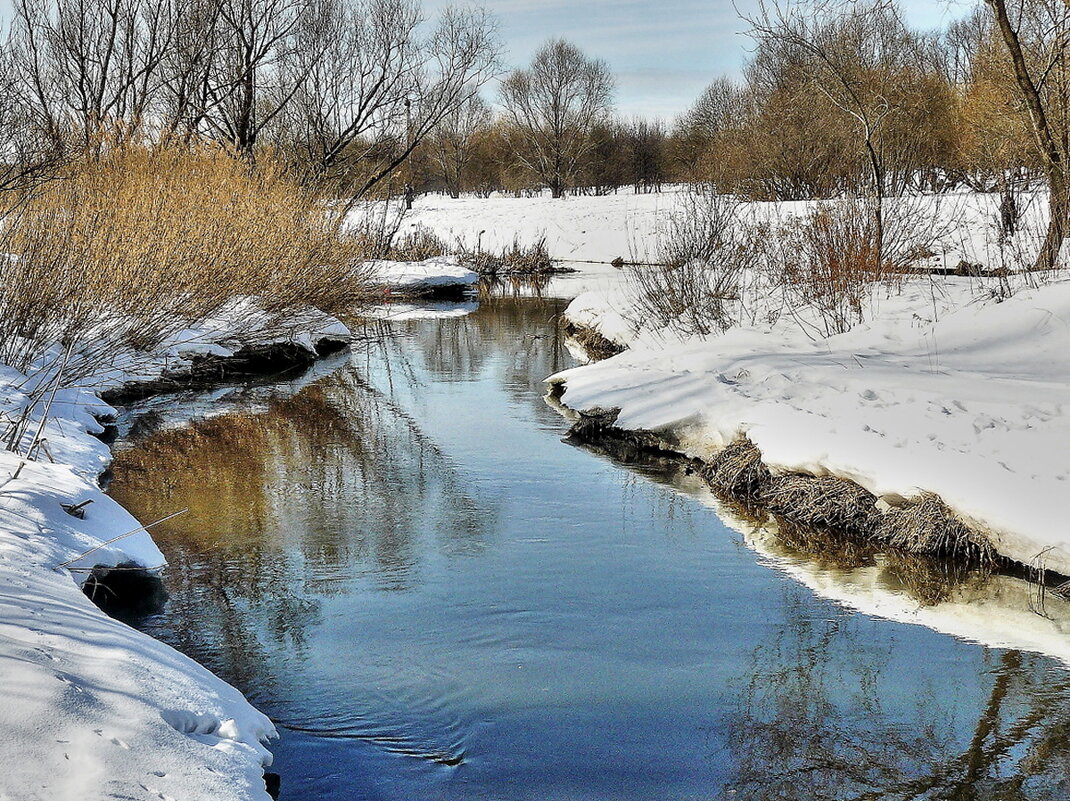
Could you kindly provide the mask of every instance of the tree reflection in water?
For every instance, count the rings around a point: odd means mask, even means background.
[[[706,734],[711,759],[726,759],[732,778],[712,797],[750,801],[834,799],[838,801],[923,800],[934,801],[1016,801],[1070,798],[1070,677],[1064,665],[1044,656],[1013,650],[981,650],[981,687],[917,686],[911,704],[889,695],[899,680],[890,671],[903,670],[903,655],[871,638],[871,617],[845,609],[832,617],[815,611],[809,588],[786,582],[770,600],[770,617],[786,621],[753,648],[747,668],[736,681],[723,724]],[[841,533],[798,526],[723,500],[716,504],[720,515],[741,531],[765,532],[761,552],[823,575],[875,569],[874,582],[921,607],[1000,592],[1024,603],[1030,592],[1008,593],[1007,587],[1020,580],[927,557],[885,553],[870,544],[845,539]],[[709,490],[687,466],[610,443],[582,446],[691,496],[709,498]]]
[[[775,639],[754,649],[752,670],[738,700],[729,735],[734,776],[724,794],[735,799],[943,799],[958,801],[1066,798],[1070,785],[1068,774],[1070,708],[1066,701],[1070,690],[1064,670],[1042,657],[1007,651],[991,654],[989,700],[979,711],[969,743],[961,743],[955,732],[967,728],[964,721],[955,722],[956,700],[930,693],[917,697],[915,719],[892,721],[881,705],[883,665],[850,617],[818,626],[799,614]]]
[[[572,365],[557,327],[546,323],[562,310],[556,301],[489,299],[470,316],[434,323],[393,323],[354,352],[351,366],[290,397],[273,399],[263,413],[238,412],[153,435],[117,455],[112,493],[142,519],[155,519],[187,505],[191,513],[160,527],[157,536],[171,563],[168,640],[247,691],[254,702],[279,688],[281,719],[304,720],[287,706],[286,675],[314,649],[313,631],[326,625],[333,596],[349,593],[356,582],[373,593],[354,594],[367,609],[364,625],[378,614],[375,597],[403,601],[439,561],[494,555],[505,503],[488,490],[468,481],[455,435],[449,453],[440,448],[425,414],[412,412],[436,401],[423,382],[496,381],[510,408],[558,435],[562,421],[541,400],[543,378]],[[947,672],[972,683],[960,689],[927,666],[927,682],[902,678],[910,657],[874,619],[819,601],[801,585],[778,580],[760,605],[774,623],[748,628],[747,641],[722,644],[734,680],[726,694],[711,680],[710,715],[689,715],[711,723],[707,765],[682,764],[681,773],[718,777],[707,797],[741,799],[1052,799],[1069,797],[1070,683],[1058,663],[1022,652],[942,649],[978,661]],[[464,770],[477,771],[503,757],[480,740],[485,707],[460,697],[475,681],[458,690],[437,671],[452,659],[444,645],[482,634],[483,617],[473,613],[458,635],[397,655],[398,665],[378,650],[347,718],[325,710],[322,731],[399,739],[414,752],[464,754],[471,741],[489,749]],[[782,554],[828,571],[881,568],[880,580],[910,594],[918,605],[937,605],[965,590],[982,592],[989,577],[919,560],[892,559],[862,546],[783,526],[779,541]],[[652,493],[634,508],[663,522],[677,517],[676,536],[706,537],[702,509],[671,493]],[[649,477],[699,492],[697,477],[682,475],[677,464],[631,456],[639,478],[628,479],[620,497],[644,493]],[[421,669],[392,681],[412,652],[422,656]],[[474,666],[494,665],[495,646],[479,650]],[[520,672],[511,665],[506,689],[525,690]],[[539,741],[556,742],[552,709]],[[555,643],[561,633],[532,629],[544,643]],[[562,659],[562,671],[583,656],[578,649]],[[562,604],[580,621],[589,610]],[[659,765],[693,756],[674,751]],[[512,642],[514,631],[497,631],[503,642]]]
[[[241,686],[252,687],[271,680],[273,671],[259,637],[265,631],[299,660],[308,630],[319,622],[320,598],[344,591],[349,582],[366,579],[383,591],[405,590],[418,580],[420,549],[413,540],[427,530],[430,514],[438,550],[449,558],[481,551],[496,514],[494,503],[471,495],[447,458],[408,418],[354,372],[344,370],[291,397],[273,400],[262,414],[235,413],[160,432],[116,454],[111,494],[142,520],[155,519],[185,506],[190,512],[153,530],[172,567],[166,576],[169,590],[168,640]]]
[[[883,706],[891,653],[882,653],[867,639],[863,616],[846,611],[834,620],[812,618],[798,586],[784,585],[782,603],[787,624],[753,650],[750,669],[737,698],[727,735],[734,775],[724,794],[733,799],[832,799],[841,800],[916,799],[956,801],[1005,801],[1070,798],[1070,680],[1065,667],[1045,657],[1014,650],[984,651],[986,702],[970,711],[963,709],[962,699],[930,688],[916,694],[913,719],[897,719]],[[848,541],[835,532],[798,526],[783,520],[761,520],[736,505],[731,512],[771,528],[773,536],[764,548],[788,559],[803,560],[816,570],[843,571],[879,566],[878,582],[926,607],[992,590],[994,581],[1008,579],[939,559],[882,552],[870,544]]]
[[[433,537],[432,550],[452,559],[480,553],[496,527],[497,501],[473,494],[451,460],[394,397],[399,391],[420,394],[422,374],[463,381],[478,375],[489,353],[501,354],[510,367],[502,376],[506,392],[557,422],[535,391],[546,375],[571,365],[557,327],[545,324],[561,311],[561,302],[533,300],[518,304],[488,298],[477,313],[430,326],[404,323],[365,328],[367,339],[353,354],[352,364],[291,396],[271,399],[263,411],[232,413],[153,433],[116,453],[110,494],[142,520],[157,519],[186,506],[190,512],[153,530],[172,567],[165,578],[171,596],[165,621],[156,621],[169,642],[239,686],[269,693],[273,678],[286,670],[285,659],[303,660],[309,629],[321,622],[321,599],[348,591],[349,582],[366,580],[381,591],[405,591],[419,581],[421,554],[426,558],[429,543],[417,544],[416,537]],[[271,642],[281,647],[286,659],[271,653]],[[554,332],[517,337],[516,331],[548,331]],[[414,366],[412,343],[422,363]]]

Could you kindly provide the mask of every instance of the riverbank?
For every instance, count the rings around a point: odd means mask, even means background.
[[[622,355],[550,377],[557,395],[583,429],[594,427],[618,436],[627,433],[704,462],[710,483],[734,496],[809,524],[823,524],[918,551],[986,558],[992,553],[1021,564],[1070,575],[1070,543],[1059,533],[1070,508],[1063,486],[1070,476],[1059,455],[1070,445],[1070,426],[1061,409],[1070,389],[1070,363],[1063,347],[1070,324],[1070,284],[1060,279],[1002,300],[968,279],[914,280],[880,298],[880,311],[872,321],[832,338],[812,339],[792,323],[734,328],[719,337],[693,338],[636,334]],[[598,323],[597,304],[588,296],[573,303],[584,324]],[[606,304],[610,321],[620,318],[619,297]],[[938,289],[942,298],[938,308],[927,296]]]
[[[976,725],[993,726],[989,696],[1008,688],[998,730],[1023,733],[998,775],[1037,783],[1035,766],[1059,736],[1067,676],[1062,661],[977,646],[976,642],[1066,656],[1064,605],[1048,598],[1048,620],[1028,610],[1029,584],[986,571],[944,571],[942,561],[867,553],[848,542],[793,556],[774,551],[789,531],[768,544],[728,530],[699,474],[674,460],[695,501],[664,485],[662,460],[642,459],[626,467],[595,449],[564,445],[568,424],[542,401],[544,377],[571,365],[557,321],[565,303],[509,298],[485,301],[472,315],[439,320],[403,318],[355,347],[345,366],[299,394],[250,391],[223,416],[131,439],[118,448],[112,495],[146,521],[188,504],[191,512],[152,530],[172,562],[167,581],[174,598],[148,628],[250,694],[284,736],[272,746],[285,797],[327,800],[513,797],[518,786],[534,797],[704,798],[732,794],[753,765],[788,764],[768,757],[769,742],[822,746],[798,770],[821,769],[821,786],[855,792],[857,742],[887,759],[895,785],[934,775],[945,795],[960,786]],[[1059,798],[1059,773],[1034,794]]]
[[[266,746],[276,734],[274,725],[235,689],[177,651],[104,614],[83,591],[82,584],[108,567],[124,572],[118,575],[157,574],[166,563],[145,527],[102,491],[96,480],[111,460],[109,448],[100,438],[116,410],[101,398],[117,401],[300,367],[348,344],[352,334],[339,320],[312,309],[284,318],[251,311],[243,301],[241,311],[175,337],[151,353],[127,351],[74,388],[52,389],[64,380],[52,368],[25,375],[0,367],[0,400],[10,427],[21,421],[10,448],[0,454],[0,587],[0,654],[8,693],[0,715],[4,732],[0,794],[13,799],[80,799],[129,797],[211,798],[262,801],[268,798],[264,774],[272,759]],[[103,584],[94,593],[113,592]]]
[[[600,363],[550,377],[563,409],[574,416],[581,435],[630,438],[701,460],[712,483],[745,501],[856,532],[921,551],[954,552],[958,543],[975,558],[997,557],[1070,576],[1070,539],[1059,534],[1070,508],[1063,489],[1070,476],[1061,454],[1070,444],[1070,426],[1062,410],[1070,392],[1070,365],[1063,351],[1070,310],[1066,274],[1022,274],[1044,228],[1044,194],[1029,195],[1015,233],[1000,236],[991,221],[998,218],[998,196],[961,192],[896,201],[895,214],[931,230],[931,239],[909,270],[861,290],[852,325],[829,325],[829,317],[756,273],[740,275],[740,297],[725,300],[730,328],[705,335],[682,333],[665,321],[653,322],[629,270],[608,271],[575,294],[563,321],[577,351]],[[678,187],[661,195],[551,198],[424,199],[415,208],[416,220],[441,236],[482,237],[493,246],[504,233],[544,237],[553,258],[609,262],[619,256],[639,261],[658,252],[658,243],[687,202]],[[741,214],[776,225],[814,213],[819,203],[744,203]],[[718,476],[718,456],[730,445],[761,478],[736,487],[736,475]]]

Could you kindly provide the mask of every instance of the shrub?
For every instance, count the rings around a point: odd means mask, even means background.
[[[883,203],[879,220],[876,207],[868,199],[851,199],[819,203],[803,217],[794,219],[779,227],[770,250],[769,267],[771,281],[783,289],[785,308],[808,309],[816,313],[813,318],[796,315],[801,324],[817,328],[813,333],[826,337],[846,331],[864,320],[874,290],[881,285],[896,287],[919,259],[930,254],[942,232],[932,212],[905,197]]]
[[[626,268],[635,301],[635,310],[644,326],[659,329],[668,328],[685,335],[705,335],[726,330],[734,323],[733,302],[740,300],[747,271],[760,265],[763,255],[763,230],[743,218],[741,205],[736,199],[709,187],[684,195],[659,236],[654,258],[637,258]]]
[[[121,349],[150,349],[167,337],[207,319],[227,306],[236,314],[252,305],[233,304],[237,297],[251,296],[262,310],[278,315],[310,304],[331,312],[346,308],[364,298],[366,282],[356,265],[362,252],[360,241],[343,233],[341,215],[290,179],[276,161],[265,155],[254,168],[216,147],[144,147],[126,144],[70,166],[63,175],[7,214],[0,244],[7,255],[0,263],[0,362],[25,370],[57,343],[62,351],[77,355],[77,371],[90,373]]]

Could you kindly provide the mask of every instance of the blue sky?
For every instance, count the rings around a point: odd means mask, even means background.
[[[541,44],[551,37],[565,37],[588,53],[607,61],[617,78],[617,107],[620,112],[669,119],[686,109],[712,79],[722,74],[738,74],[750,45],[732,0],[486,0],[482,4],[496,16],[505,48],[506,67],[524,66]],[[975,4],[969,0],[900,0],[910,24],[925,29],[938,27]],[[465,0],[423,0],[428,14]],[[758,0],[737,0],[738,8],[745,13],[754,10]],[[11,0],[0,0],[0,18],[10,19]]]
[[[742,34],[745,28],[731,0],[488,0],[483,4],[498,18],[509,66],[523,66],[546,39],[559,36],[571,40],[589,54],[606,60],[618,78],[617,107],[621,113],[671,118],[688,107],[711,80],[721,74],[738,74],[750,43]],[[911,25],[923,29],[936,28],[974,5],[966,0],[906,0],[901,3]],[[757,7],[757,0],[736,0],[740,11],[747,12]],[[424,0],[429,12],[450,4],[449,0]]]

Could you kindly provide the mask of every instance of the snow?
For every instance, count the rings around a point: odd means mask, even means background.
[[[1070,517],[1070,465],[1061,456],[1070,446],[1070,421],[1063,413],[1070,381],[1070,355],[1065,347],[1070,326],[1070,283],[1060,282],[1020,293],[1001,303],[974,301],[928,324],[920,324],[913,311],[923,307],[927,280],[914,282],[898,296],[885,298],[878,321],[827,339],[812,340],[792,324],[734,329],[719,337],[678,341],[637,340],[627,352],[604,362],[561,373],[551,379],[567,386],[562,402],[573,410],[620,409],[617,426],[676,434],[688,455],[707,459],[740,435],[750,437],[773,469],[835,475],[855,481],[892,505],[925,491],[936,493],[969,522],[990,533],[999,552],[1027,565],[1042,560],[1048,568],[1070,574],[1070,547],[1061,524]],[[970,290],[962,279],[947,280],[960,298]]]
[[[609,263],[618,257],[635,262],[656,254],[654,243],[680,205],[687,186],[674,186],[661,193],[635,194],[629,190],[598,197],[570,196],[566,198],[494,196],[486,199],[470,196],[454,199],[437,194],[418,197],[407,223],[410,230],[425,226],[446,242],[464,241],[470,248],[477,244],[490,251],[502,250],[516,239],[523,245],[544,237],[550,256],[561,261]],[[1030,258],[1042,237],[1047,198],[1043,192],[1025,193],[1020,200],[1022,215],[1019,235],[1010,241],[1000,243],[993,226],[999,214],[999,195],[963,192],[905,200],[900,216],[924,220],[944,234],[944,245],[934,266],[954,268],[961,261],[993,267],[1009,266]],[[758,218],[772,223],[797,217],[816,207],[814,202],[803,201],[784,203],[748,203],[748,209]]]
[[[362,313],[364,317],[371,320],[396,322],[417,320],[440,319],[463,317],[475,312],[478,308],[478,302],[431,302],[418,304],[402,303],[383,304],[369,308]]]
[[[382,260],[365,262],[364,268],[368,270],[374,282],[383,285],[388,292],[395,293],[409,294],[448,289],[465,289],[472,288],[479,282],[479,274],[461,265],[454,256],[440,256],[417,262],[386,261]]]
[[[867,294],[866,322],[838,336],[823,335],[816,311],[796,306],[756,280],[745,287],[745,314],[725,335],[685,336],[646,322],[625,272],[601,267],[596,277],[574,281],[575,295],[564,316],[630,348],[623,355],[555,375],[549,380],[564,385],[563,405],[575,411],[619,409],[618,426],[670,434],[688,455],[707,459],[735,438],[748,435],[774,469],[837,475],[857,482],[891,505],[929,491],[938,494],[965,520],[989,533],[1001,554],[1070,575],[1070,537],[1063,533],[1070,514],[1070,464],[1063,456],[1070,448],[1070,426],[1063,408],[1070,398],[1070,284],[1064,274],[1025,280],[910,277],[899,287],[874,286]],[[420,198],[412,221],[451,241],[459,238],[491,248],[544,236],[552,257],[607,262],[618,256],[635,259],[657,253],[656,240],[682,199],[682,187],[663,194],[565,198]],[[1018,268],[1031,262],[1043,235],[1047,200],[1043,191],[1024,196],[1023,218],[1014,238],[997,237],[998,196],[963,192],[898,200],[893,216],[919,221],[939,234],[929,267],[955,268],[962,261],[990,268]],[[763,221],[784,221],[809,212],[814,203],[749,203],[746,212]],[[549,292],[556,294],[563,283],[553,281]]]
[[[497,195],[487,199],[468,196],[454,199],[445,196],[429,195],[416,199],[409,225],[428,227],[446,242],[462,239],[469,247],[478,244],[488,251],[499,251],[513,242],[531,243],[543,236],[552,258],[570,261],[591,260],[609,262],[618,256],[627,260],[636,245],[647,241],[677,205],[677,192],[673,192],[638,195],[627,192],[599,197],[570,197],[554,199],[547,196],[520,198]]]
[[[0,453],[0,645],[6,702],[0,707],[0,729],[6,733],[0,745],[0,797],[15,799],[81,799],[127,797],[265,799],[262,769],[272,761],[264,743],[276,733],[272,724],[234,689],[173,649],[103,614],[79,589],[87,574],[57,567],[74,558],[73,568],[132,563],[155,569],[165,563],[162,555],[136,520],[101,491],[93,479],[108,457],[106,447],[90,433],[95,427],[84,399],[70,392],[57,400],[45,431],[53,455],[69,463],[26,462],[19,472],[20,458],[12,452]],[[67,514],[60,505],[88,501],[84,520]],[[77,556],[125,532],[138,532],[79,560]],[[201,721],[198,735],[173,724],[193,715]],[[15,390],[5,381],[4,396],[9,401]]]
[[[630,350],[607,361],[570,370],[549,379],[564,386],[563,406],[579,411],[620,409],[617,426],[669,434],[688,455],[706,459],[737,437],[748,435],[774,469],[836,475],[856,481],[893,506],[926,491],[938,494],[968,522],[988,532],[999,550],[1015,560],[1070,574],[1070,538],[1060,532],[1070,515],[1070,465],[1061,456],[1070,446],[1070,426],[1063,412],[1070,390],[1070,360],[1065,345],[1070,324],[1070,288],[1064,275],[1042,276],[1033,281],[939,277],[909,277],[899,286],[873,286],[867,293],[865,322],[842,334],[827,337],[815,310],[796,306],[754,276],[744,276],[744,301],[733,328],[723,335],[686,336],[646,321],[626,272],[600,265],[593,274],[585,266],[570,284],[555,278],[547,294],[573,296],[565,315],[573,323],[591,327]],[[680,188],[663,194],[565,198],[422,198],[411,224],[426,226],[445,239],[479,240],[488,249],[544,236],[554,258],[608,262],[618,256],[635,259],[657,253],[656,239],[683,197]],[[1027,196],[1018,235],[1004,241],[997,237],[998,196],[965,193],[902,200],[896,214],[911,215],[940,234],[933,253],[923,264],[952,269],[962,261],[990,268],[1017,268],[1030,262],[1043,233],[1046,198],[1042,192]],[[814,203],[755,203],[745,209],[757,219],[781,222],[812,210]]]
[[[80,589],[92,566],[134,565],[157,571],[166,561],[140,523],[100,490],[95,480],[111,459],[108,447],[93,435],[103,430],[96,417],[116,411],[99,401],[98,391],[186,369],[199,354],[229,355],[251,344],[292,342],[313,351],[319,339],[349,340],[349,330],[337,320],[311,308],[283,318],[262,311],[241,298],[215,318],[183,332],[151,353],[127,351],[85,378],[81,386],[48,392],[59,363],[57,350],[45,355],[31,376],[0,366],[0,411],[8,421],[27,415],[29,424],[19,446],[24,454],[34,441],[41,441],[41,460],[29,462],[11,450],[0,451],[0,665],[5,685],[5,702],[0,708],[0,800],[55,801],[115,798],[226,799],[262,801],[268,798],[262,772],[272,763],[267,743],[278,734],[270,720],[250,705],[238,691],[177,651],[103,614]],[[83,519],[67,514],[62,505],[86,502]],[[79,374],[78,354],[66,365],[71,374]],[[44,407],[51,400],[49,414],[41,426]]]

